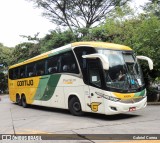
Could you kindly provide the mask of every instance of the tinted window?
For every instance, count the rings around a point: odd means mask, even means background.
[[[26,69],[26,66],[21,66],[19,69],[19,78],[25,78],[26,76],[26,71],[25,73]]]
[[[45,60],[41,60],[43,61],[38,61],[36,64],[36,75],[39,76],[46,74],[45,73]]]
[[[20,69],[16,68],[14,69],[13,70],[13,79],[18,79],[19,77],[19,70]]]
[[[13,79],[13,69],[10,69],[9,72],[9,78],[12,79]]]
[[[60,71],[60,72],[73,73],[74,73],[78,74],[79,72],[76,60],[72,51],[68,51],[70,52],[67,52],[61,55]]]
[[[59,60],[58,56],[53,56],[55,57],[52,57],[48,59],[47,60],[47,74],[51,74],[59,72],[58,71],[58,61],[59,63],[58,58]]]
[[[35,64],[33,63],[29,64],[27,66],[27,77],[30,77],[35,76]]]
[[[82,71],[84,83],[88,84],[87,68],[87,60],[83,58],[82,59],[82,55],[93,54],[98,52],[93,48],[91,47],[76,47],[74,50],[74,51],[76,55]]]
[[[97,52],[94,48],[90,47],[78,47],[74,49],[76,55],[78,59],[79,63],[81,67],[82,68],[86,68],[86,59],[82,58],[83,55],[85,55],[97,53]]]

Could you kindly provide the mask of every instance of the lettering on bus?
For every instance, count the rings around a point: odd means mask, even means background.
[[[77,81],[76,80],[76,79],[63,79],[63,83],[66,84],[72,84]]]
[[[17,86],[33,86],[33,80],[21,80],[23,81],[18,81],[17,84]]]

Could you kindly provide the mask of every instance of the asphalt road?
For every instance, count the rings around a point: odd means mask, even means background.
[[[107,116],[105,115],[91,113],[87,113],[81,117],[73,116],[66,110],[36,106],[30,106],[29,108],[25,108],[21,107],[10,101],[7,95],[1,96],[0,107],[0,134],[160,134],[160,105],[148,105],[145,109],[133,112],[123,114]]]

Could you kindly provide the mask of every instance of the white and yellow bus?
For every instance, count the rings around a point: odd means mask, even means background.
[[[51,107],[67,109],[74,115],[80,115],[84,112],[92,112],[110,115],[115,114],[142,109],[146,106],[147,102],[146,91],[142,73],[138,60],[138,59],[147,60],[150,68],[153,69],[153,64],[152,60],[144,56],[136,56],[130,47],[111,43],[99,42],[76,42],[50,51],[15,65],[9,67],[9,90],[10,100],[25,107],[30,104]]]

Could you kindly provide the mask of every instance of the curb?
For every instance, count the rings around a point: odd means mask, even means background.
[[[147,105],[160,105],[160,102],[147,102]]]
[[[0,97],[9,95],[7,94],[0,94]]]

